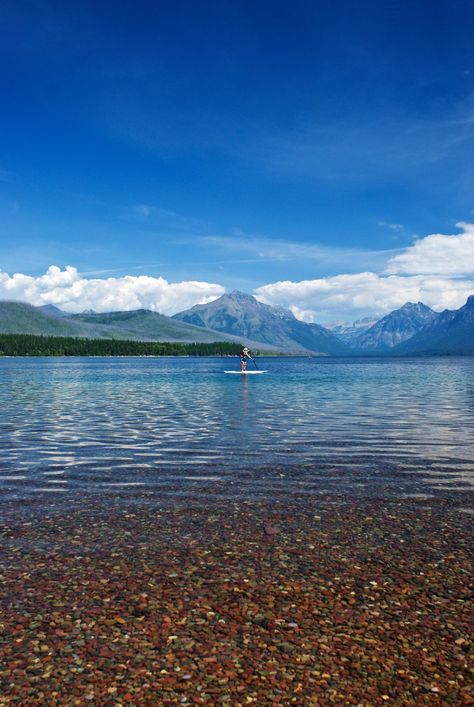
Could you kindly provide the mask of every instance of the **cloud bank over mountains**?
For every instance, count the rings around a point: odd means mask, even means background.
[[[88,279],[81,276],[75,267],[68,266],[63,270],[53,264],[40,278],[17,273],[11,276],[5,273],[0,273],[0,299],[25,301],[36,306],[48,304],[53,304],[68,312],[79,312],[90,309],[99,312],[123,310],[134,310],[142,308],[166,314],[170,314],[188,308],[197,303],[206,303],[222,295],[225,290],[221,285],[195,281],[187,281],[176,283],[170,283],[162,277],[138,276],[127,276],[116,278],[98,279]]]
[[[292,310],[295,316],[306,321],[326,322],[342,318],[346,319],[369,315],[379,316],[399,307],[408,301],[422,301],[436,310],[459,308],[469,295],[474,293],[474,224],[459,223],[462,233],[453,235],[433,234],[420,239],[400,253],[390,256],[382,271],[342,274],[301,281],[281,281],[260,286],[254,292],[256,297],[267,304],[283,306]],[[204,304],[222,295],[226,289],[220,284],[198,281],[169,282],[162,277],[130,276],[89,279],[81,275],[75,267],[68,266],[63,270],[53,264],[43,275],[35,277],[19,273],[11,275],[0,271],[0,299],[24,301],[34,305],[53,304],[68,312],[78,312],[90,309],[99,312],[144,308],[170,315],[199,303]]]
[[[340,275],[298,282],[282,281],[262,286],[255,291],[256,296],[263,302],[287,307],[292,310],[295,316],[309,322],[329,321],[333,319],[364,316],[368,314],[379,316],[398,308],[408,301],[421,301],[438,311],[459,308],[474,291],[474,224],[460,222],[456,225],[464,232],[453,235],[433,234],[420,239],[400,253],[390,258],[382,273],[366,272]]]
[[[408,301],[416,302],[421,301],[436,310],[459,308],[474,291],[474,279],[460,279],[421,275],[409,276],[381,276],[367,271],[366,273],[350,274],[298,282],[284,281],[263,286],[254,291],[257,298],[263,302],[289,308],[296,317],[308,322],[327,322],[332,319],[355,318],[369,314],[382,315],[400,307]]]

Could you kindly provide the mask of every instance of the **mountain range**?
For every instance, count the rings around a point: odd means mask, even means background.
[[[350,336],[350,345],[355,351],[370,352],[386,352],[412,337],[434,322],[439,315],[421,302],[415,303],[408,302],[400,308],[388,314],[368,328],[364,329],[360,328]]]
[[[143,341],[168,341],[208,343],[218,341],[241,341],[239,337],[225,336],[220,333],[182,323],[164,315],[142,309],[133,311],[115,312],[101,314],[95,313],[69,314],[51,305],[40,307],[18,302],[0,301],[0,333],[17,333],[53,336],[132,340]]]
[[[471,295],[464,306],[457,310],[446,310],[440,313],[424,328],[407,340],[394,347],[393,353],[406,355],[413,354],[428,354],[465,353],[474,354],[474,295]]]
[[[348,347],[329,330],[317,324],[309,324],[296,319],[291,311],[261,303],[254,297],[236,290],[207,304],[195,306],[188,310],[174,315],[173,319],[200,327],[204,327],[243,338],[247,340],[252,339],[260,341],[264,345],[270,344],[288,352],[310,352],[324,354],[344,354],[349,352]]]
[[[377,322],[378,318],[366,317],[350,323],[346,322],[334,322],[325,326],[342,341],[350,346],[352,339],[355,335],[367,330]]]
[[[37,307],[18,302],[0,301],[0,333],[24,333],[40,335],[156,341],[203,342],[236,341],[260,351],[320,355],[364,355],[474,354],[474,295],[469,297],[465,305],[459,309],[437,313],[422,303],[408,303],[377,321],[367,319],[348,324],[338,324],[327,327],[298,320],[291,311],[261,303],[252,296],[238,291],[232,291],[207,304],[198,305],[170,317],[144,309],[122,312],[69,314],[52,305]]]

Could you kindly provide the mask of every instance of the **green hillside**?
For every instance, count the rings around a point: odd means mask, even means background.
[[[24,303],[16,302],[0,301],[0,333],[21,333],[39,335],[64,336],[76,336],[85,335],[84,331],[87,331],[87,327],[84,329],[81,324],[70,321],[69,318],[57,318],[40,309]]]
[[[60,317],[50,308],[35,307],[25,303],[0,301],[0,334],[25,334],[47,336],[71,337],[164,342],[168,341],[208,343],[219,341],[241,341],[236,337],[196,327],[160,314],[145,310],[99,314],[94,313],[71,315],[64,313]]]
[[[92,313],[72,315],[71,321],[95,327],[105,327],[107,331],[120,333],[121,338],[125,336],[132,340],[200,342],[210,342],[228,340],[234,337],[224,336],[220,333],[208,330],[180,322],[161,314],[147,310],[141,309],[140,310],[104,313]]]

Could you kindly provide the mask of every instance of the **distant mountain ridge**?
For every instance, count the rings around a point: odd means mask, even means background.
[[[371,352],[378,351],[386,351],[411,338],[420,331],[434,322],[439,315],[421,302],[415,303],[408,302],[400,308],[388,314],[367,329],[356,332],[350,337],[350,343],[352,348],[357,351]]]
[[[237,341],[257,350],[299,354],[340,355],[406,355],[455,353],[474,354],[474,295],[459,309],[437,313],[422,303],[408,303],[374,323],[369,320],[360,320],[352,325],[344,324],[333,325],[332,330],[316,324],[309,324],[296,319],[291,311],[263,304],[250,295],[235,291],[204,305],[198,305],[170,317],[145,309],[102,313],[89,311],[78,314],[69,314],[51,304],[37,307],[20,302],[0,301],[0,333],[163,342],[204,343],[223,341]]]
[[[308,324],[295,318],[291,311],[285,309],[264,304],[251,295],[235,290],[207,304],[198,305],[174,315],[172,319],[242,337],[246,340],[250,338],[293,352],[310,352],[322,354],[341,354],[348,353],[348,348],[329,330],[317,324]]]
[[[344,343],[351,346],[352,340],[356,335],[358,335],[367,330],[379,321],[379,320],[372,317],[366,317],[361,319],[357,320],[352,323],[344,322],[336,322],[325,327],[331,331],[334,334]]]
[[[60,318],[70,316],[65,312],[56,306],[51,304],[48,304],[37,307],[39,310],[47,314]]]
[[[474,295],[471,295],[464,306],[457,310],[446,310],[437,315],[431,324],[420,331],[408,340],[396,346],[392,352],[396,354],[474,354]]]

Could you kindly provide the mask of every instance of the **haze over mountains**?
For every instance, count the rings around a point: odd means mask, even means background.
[[[341,340],[350,345],[353,335],[367,330],[379,320],[377,318],[369,317],[366,317],[352,322],[335,322],[331,324],[327,324],[326,327],[336,335]]]
[[[255,297],[235,290],[207,304],[198,305],[170,317],[144,309],[122,312],[69,314],[51,305],[36,307],[22,303],[0,301],[0,333],[24,333],[40,335],[138,340],[191,342],[238,341],[258,350],[297,354],[330,355],[355,355],[360,354],[383,355],[450,354],[474,354],[474,295],[469,297],[465,305],[457,310],[437,313],[422,303],[408,303],[377,321],[362,320],[350,325],[335,325],[332,329],[298,320],[290,311],[259,302]]]

